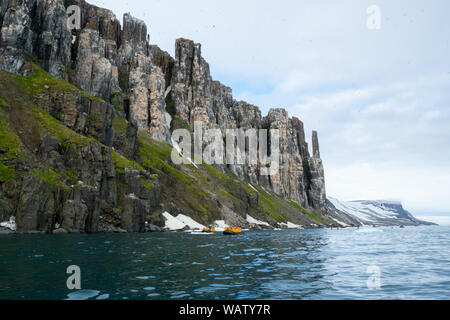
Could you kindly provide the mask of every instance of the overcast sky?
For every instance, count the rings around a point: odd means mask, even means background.
[[[231,87],[235,98],[244,100],[259,106],[265,115],[271,107],[283,107],[303,121],[310,141],[310,130],[318,130],[322,156],[325,167],[327,194],[343,200],[376,199],[399,200],[414,214],[450,213],[450,1],[375,1],[356,0],[302,1],[233,0],[225,1],[201,0],[182,1],[158,0],[87,0],[93,4],[112,9],[121,21],[123,13],[128,12],[146,22],[152,43],[156,44],[173,55],[175,38],[184,37],[201,43],[203,55],[210,65],[213,78]],[[367,8],[376,4],[381,10],[381,29],[369,30]]]

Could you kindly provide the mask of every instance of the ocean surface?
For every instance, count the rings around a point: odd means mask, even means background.
[[[368,228],[265,231],[250,231],[237,236],[225,236],[221,234],[159,233],[133,234],[35,235],[16,235],[0,236],[0,299],[246,299],[450,299],[450,227],[422,227],[392,228]],[[71,274],[67,274],[67,268],[72,265],[79,266],[81,273],[81,290],[69,290],[66,283]]]

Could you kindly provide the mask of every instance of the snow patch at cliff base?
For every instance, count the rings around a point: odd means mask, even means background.
[[[249,215],[246,216],[246,221],[251,224],[253,224],[265,226],[270,227],[270,225],[266,222],[260,221],[254,218]]]
[[[197,222],[191,218],[185,215],[181,214],[178,214],[176,218],[191,229],[196,230],[204,230],[202,229],[206,227],[205,226]]]
[[[177,215],[177,217],[172,216],[169,212],[165,212],[162,214],[165,219],[165,228],[171,231],[179,231],[184,229],[197,230],[203,230],[204,226],[193,219],[185,215],[181,214]]]
[[[165,212],[162,214],[165,219],[166,219],[165,224],[165,228],[172,231],[178,231],[183,229],[186,228],[186,224],[185,224],[167,212]]]
[[[287,223],[280,223],[280,227],[281,226],[288,229],[302,229],[304,228],[300,225],[298,225],[288,221]]]
[[[339,221],[339,220],[332,217],[330,218],[335,221],[337,223],[343,227],[348,227],[351,226],[341,221]]]
[[[0,223],[0,227],[6,228],[13,231],[16,231],[16,226],[15,217],[13,216],[11,216],[9,220],[9,221],[2,222]]]
[[[214,225],[216,231],[224,231],[226,227],[229,227],[225,222],[224,220],[216,220],[213,225]]]

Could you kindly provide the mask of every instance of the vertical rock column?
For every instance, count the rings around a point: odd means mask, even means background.
[[[130,90],[129,94],[130,98],[130,117],[136,124],[138,128],[144,129],[148,130],[150,137],[159,141],[170,143],[170,126],[171,116],[166,112],[165,97],[165,80],[164,75],[159,67],[154,66],[151,61],[150,57],[137,53],[133,59],[129,78]]]
[[[106,47],[105,40],[101,38],[98,31],[90,29],[84,29],[79,36],[79,41],[77,57],[76,78],[79,87],[92,95],[109,102],[111,93],[120,91],[118,80],[118,71],[117,66],[112,65],[110,61],[105,57]]]
[[[179,118],[189,124],[193,127],[194,121],[202,121],[205,125],[216,127],[216,119],[213,110],[213,82],[211,77],[208,63],[201,57],[201,45],[185,39],[176,39],[176,59],[172,75],[171,96],[175,105],[176,113]]]
[[[283,109],[271,109],[265,119],[265,126],[269,129],[276,129],[280,130],[280,139],[279,144],[280,148],[279,169],[278,173],[269,177],[271,185],[273,191],[304,206],[307,202],[303,178],[303,171],[302,158],[299,147],[299,137],[301,137],[301,132],[302,128],[297,120],[289,119],[287,111]]]
[[[326,206],[326,197],[325,184],[323,164],[320,155],[318,137],[317,131],[313,131],[312,136],[312,143],[313,155],[310,159],[309,163],[311,175],[311,178],[309,192],[310,203],[312,207],[318,210],[324,209]]]

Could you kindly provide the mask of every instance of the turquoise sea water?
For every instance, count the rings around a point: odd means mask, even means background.
[[[206,234],[173,233],[64,235],[18,235],[0,236],[0,299],[282,299],[450,299],[450,227],[429,227],[347,229],[333,230],[326,229],[308,230],[250,231],[238,236],[225,236],[219,233],[210,235]],[[81,290],[69,290],[65,284],[69,275],[66,271],[69,265],[78,265],[81,271]]]

